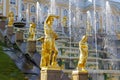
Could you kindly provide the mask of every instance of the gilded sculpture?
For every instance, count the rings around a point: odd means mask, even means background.
[[[67,18],[68,17],[64,16],[62,21],[63,27],[67,27]]]
[[[84,35],[79,43],[79,47],[80,53],[78,64],[77,68],[80,69],[81,69],[82,72],[87,72],[87,70],[85,68],[88,56],[88,47],[87,43],[88,37],[87,35]]]
[[[29,34],[28,41],[34,41],[35,39],[36,28],[36,24],[33,22],[30,23]]]
[[[40,38],[36,40],[42,42],[42,48],[41,52],[42,58],[41,56],[41,60],[40,64],[41,62],[40,67],[45,67],[50,66],[49,62],[50,64],[49,59],[49,54],[45,54],[47,53],[47,48],[44,43],[45,38],[43,36]]]
[[[38,41],[39,39],[42,43],[43,41],[42,46],[42,50],[41,54],[42,52],[41,65],[40,63],[41,67],[49,67],[53,68],[58,67],[57,61],[56,61],[58,53],[58,51],[55,45],[55,41],[58,37],[58,36],[52,28],[53,22],[55,18],[58,19],[59,17],[60,16],[53,15],[49,15],[46,19],[44,23],[44,33],[45,37],[43,38],[39,38]]]
[[[13,26],[14,20],[14,13],[13,12],[9,12],[8,17],[8,26],[11,27]]]

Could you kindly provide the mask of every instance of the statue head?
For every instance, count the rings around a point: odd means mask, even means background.
[[[31,26],[29,27],[36,28],[36,24],[33,22],[31,22],[30,25]]]
[[[14,17],[14,13],[11,11],[10,13],[9,11],[8,17]]]
[[[49,17],[47,21],[48,24],[52,25],[54,21],[54,18],[53,17]]]
[[[63,20],[66,21],[67,19],[66,15],[65,17],[64,15]]]

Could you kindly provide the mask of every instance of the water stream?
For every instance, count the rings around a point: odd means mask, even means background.
[[[50,9],[49,14],[56,14],[56,7],[55,0],[50,0]]]
[[[94,13],[94,19],[93,24],[95,33],[94,37],[95,35],[95,46],[96,56],[97,58],[98,57],[97,48],[97,34],[96,21],[96,0],[93,0]],[[98,69],[98,61],[96,57],[96,70]]]
[[[72,34],[71,29],[71,24],[72,26],[71,21],[72,23],[71,18],[71,12],[72,0],[69,0],[69,14],[68,12],[69,18],[69,25],[68,23],[69,29],[69,34],[70,44],[69,49],[70,47],[70,53],[71,51],[71,32]],[[71,53],[70,55],[70,67],[71,65]]]

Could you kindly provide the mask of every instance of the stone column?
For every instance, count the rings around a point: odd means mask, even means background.
[[[73,79],[71,80],[88,80],[88,73],[86,72],[81,72],[77,70],[72,72],[72,77]]]
[[[41,79],[39,80],[61,80],[61,72],[62,74],[61,70],[50,70],[44,69],[42,70],[41,71]]]

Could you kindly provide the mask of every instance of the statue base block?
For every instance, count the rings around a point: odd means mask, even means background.
[[[9,27],[8,25],[7,30],[7,35],[11,36],[12,34],[13,36],[13,27]]]
[[[29,63],[24,63],[23,66],[24,70],[29,70],[33,69],[33,65]]]
[[[49,70],[45,69],[47,70],[44,69],[42,70],[41,71],[41,80],[61,80],[61,72],[63,71],[59,70]]]
[[[33,54],[36,50],[36,41],[28,41],[27,46],[28,53],[31,55],[33,55]]]
[[[88,72],[82,72],[78,70],[72,72],[72,77],[73,79],[71,80],[88,80]]]
[[[23,42],[23,32],[21,31],[17,31],[16,34],[16,41],[19,42]]]
[[[5,29],[6,21],[0,21],[0,28],[3,32]]]

